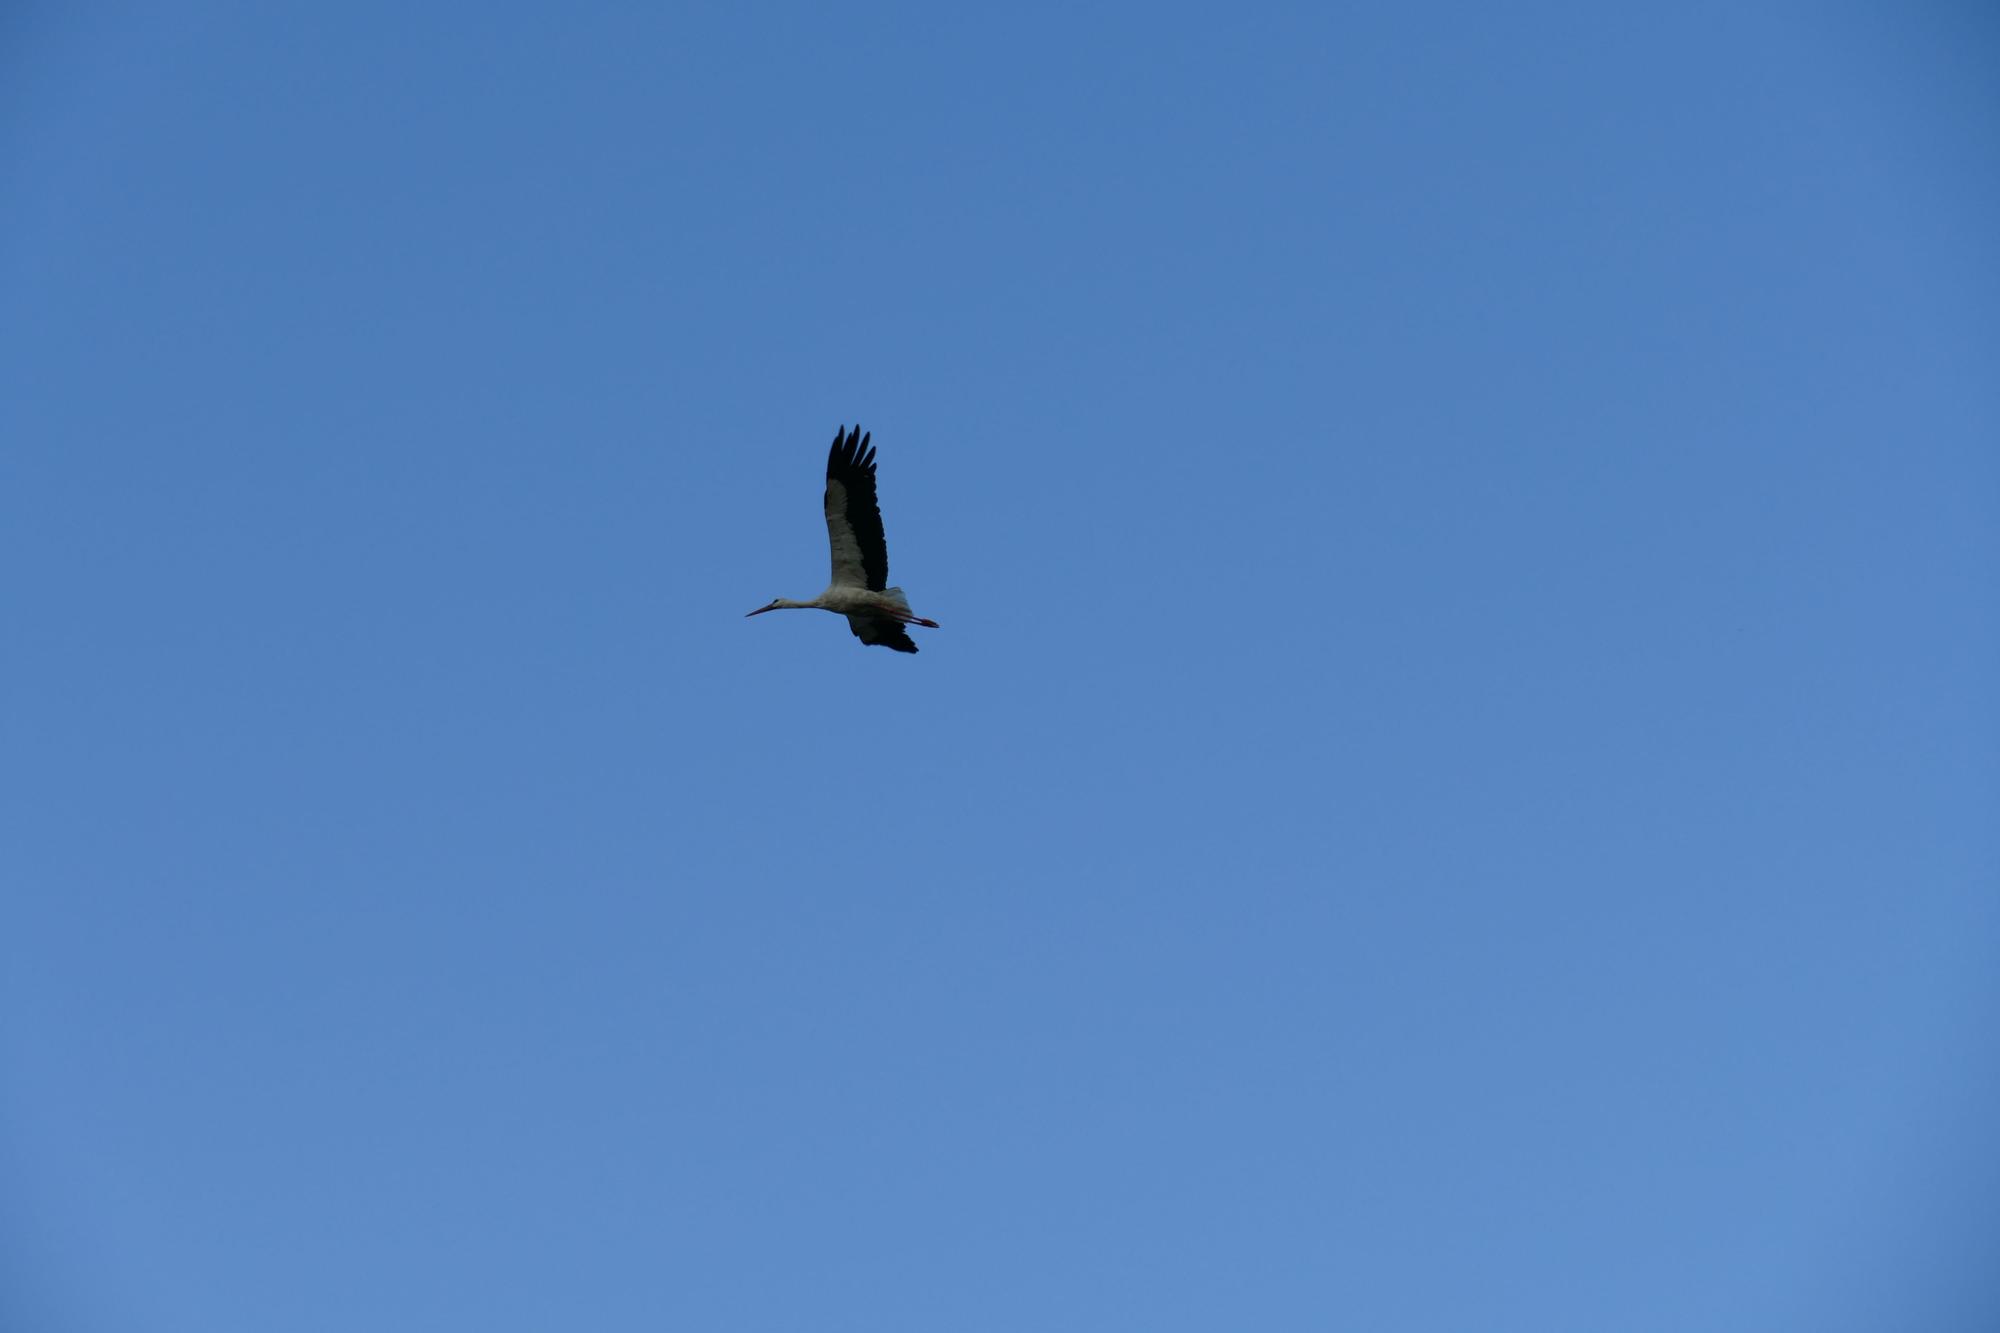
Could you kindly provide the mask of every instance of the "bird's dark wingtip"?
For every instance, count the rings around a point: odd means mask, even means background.
[[[837,429],[828,459],[828,474],[830,478],[841,472],[852,470],[865,472],[873,470],[874,452],[870,445],[872,433],[863,432],[858,424],[850,430],[843,425]]]

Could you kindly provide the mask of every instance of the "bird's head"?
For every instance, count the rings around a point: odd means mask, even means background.
[[[784,599],[780,597],[774,599],[769,603],[746,614],[746,618],[760,614],[775,609],[779,609],[784,603]]]

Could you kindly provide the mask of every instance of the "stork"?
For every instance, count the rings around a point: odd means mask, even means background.
[[[800,602],[779,597],[745,617],[777,609],[822,609],[846,616],[851,632],[865,645],[881,645],[906,654],[919,651],[904,627],[911,625],[938,628],[937,622],[914,615],[901,588],[886,586],[888,562],[883,527],[877,501],[875,452],[858,426],[852,431],[837,430],[828,457],[823,508],[831,547],[831,581],[827,589],[815,599]]]

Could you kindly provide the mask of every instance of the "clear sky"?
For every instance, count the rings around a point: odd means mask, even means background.
[[[2000,25],[1979,5],[68,5],[7,5],[0,48],[0,1327],[52,1333],[328,1330],[1986,1330],[2000,1325],[2000,598]],[[821,467],[837,424],[873,431],[895,580],[940,624],[915,658],[863,647],[826,614],[742,615],[825,584]]]

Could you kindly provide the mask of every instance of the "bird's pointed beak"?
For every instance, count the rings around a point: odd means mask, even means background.
[[[767,605],[745,614],[747,619],[748,618],[776,608],[771,605]]]

